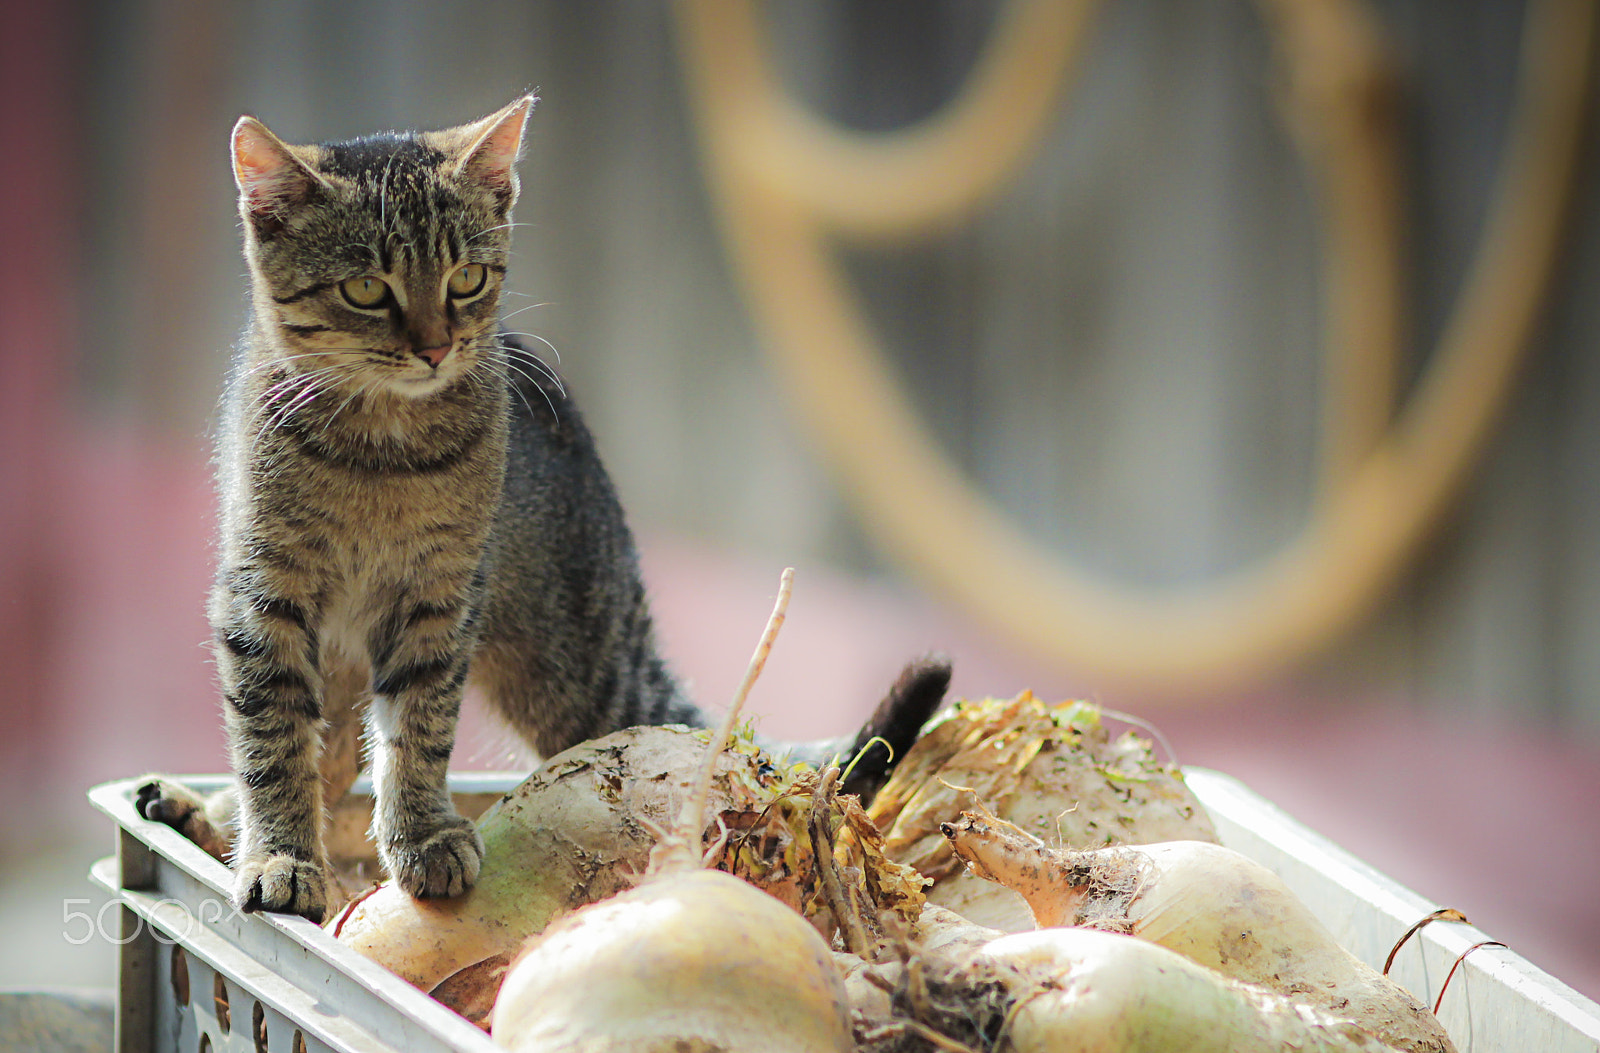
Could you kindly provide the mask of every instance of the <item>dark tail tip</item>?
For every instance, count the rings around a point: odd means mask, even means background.
[[[887,780],[893,768],[916,740],[922,727],[943,703],[951,681],[952,668],[948,658],[929,656],[908,662],[870,718],[857,734],[843,761],[860,756],[841,788],[841,792],[859,795],[864,805],[869,802]]]

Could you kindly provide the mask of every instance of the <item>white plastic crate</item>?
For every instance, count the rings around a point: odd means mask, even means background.
[[[497,1048],[482,1031],[382,967],[347,948],[308,920],[273,914],[236,914],[229,904],[230,875],[226,868],[170,827],[139,817],[132,798],[142,780],[127,780],[95,787],[89,799],[119,824],[117,856],[97,862],[90,875],[120,902],[120,951],[115,1049],[120,1053],[175,1050],[184,1053],[350,1053],[391,1050],[406,1053],[493,1053]],[[462,814],[474,815],[521,780],[513,774],[490,773],[452,776],[451,786]],[[334,810],[331,851],[366,827],[368,782],[361,780],[352,799]],[[204,794],[224,784],[222,776],[180,778],[181,782]]]
[[[138,779],[98,786],[89,797],[119,825],[118,855],[96,864],[91,875],[117,899],[122,930],[116,1048],[121,1053],[155,1050],[294,1053],[324,1051],[491,1051],[497,1047],[477,1028],[303,919],[267,914],[237,915],[228,907],[226,869],[175,831],[139,817],[132,802]],[[1436,907],[1299,824],[1235,780],[1214,772],[1191,768],[1188,782],[1211,814],[1224,843],[1262,862],[1281,876],[1352,952],[1378,968],[1404,930]],[[1600,1053],[1600,1007],[1506,949],[1486,946],[1471,953],[1457,970],[1439,1012],[1461,1053]],[[1397,957],[1391,974],[1432,1006],[1449,969],[1463,951],[1488,937],[1468,925],[1436,923],[1416,934]],[[451,785],[464,814],[474,815],[519,781],[514,774],[453,775]],[[362,798],[358,796],[335,812],[334,843],[356,841],[367,820]],[[182,780],[202,793],[222,784],[218,776]]]
[[[1212,816],[1222,843],[1268,866],[1308,905],[1349,951],[1380,970],[1396,941],[1411,926],[1437,908],[1467,905],[1432,903],[1390,879],[1296,821],[1229,776],[1190,767],[1185,779]],[[1600,1007],[1510,950],[1495,946],[1473,950],[1457,968],[1437,1014],[1461,1053],[1597,1053],[1600,1049]],[[1432,1007],[1453,964],[1469,947],[1491,938],[1471,925],[1433,922],[1414,935],[1397,956],[1389,974]]]

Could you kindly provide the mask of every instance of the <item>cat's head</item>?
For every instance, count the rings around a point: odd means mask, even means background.
[[[421,397],[448,385],[478,363],[493,344],[510,241],[510,211],[519,190],[515,167],[533,97],[528,95],[480,121],[437,132],[390,134],[310,146],[286,145],[254,117],[242,117],[233,130],[232,155],[258,324],[285,367],[298,375],[318,371],[323,383]]]

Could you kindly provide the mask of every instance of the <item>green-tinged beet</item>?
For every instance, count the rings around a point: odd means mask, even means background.
[[[667,826],[675,815],[689,777],[705,755],[707,733],[672,727],[636,727],[586,743],[559,754],[482,816],[477,824],[487,849],[476,887],[453,899],[417,900],[390,882],[358,901],[328,924],[339,939],[426,991],[472,964],[500,955],[515,955],[530,936],[542,931],[554,917],[632,887],[645,870],[656,837],[645,825]],[[720,755],[711,787],[711,813],[753,821],[789,784],[794,773],[774,768],[763,753],[742,742]]]
[[[529,943],[503,984],[490,1026],[498,1044],[521,1053],[714,1053],[846,1053],[853,1048],[843,982],[827,944],[801,914],[735,876],[705,870],[701,835],[712,771],[784,618],[793,571],[785,570],[774,609],[723,724],[701,762],[686,766],[699,772],[684,795],[675,822],[664,827],[639,887],[565,916]],[[839,774],[835,768],[824,775],[820,798],[827,801]],[[810,829],[826,841],[830,826],[819,812]],[[819,842],[820,863],[832,864],[832,848]]]

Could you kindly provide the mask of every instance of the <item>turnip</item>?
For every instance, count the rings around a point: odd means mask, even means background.
[[[515,954],[530,936],[543,930],[555,916],[632,887],[645,869],[656,838],[648,827],[666,825],[674,815],[685,777],[704,758],[706,733],[678,727],[633,727],[560,753],[485,813],[477,823],[487,849],[476,887],[457,898],[418,900],[391,882],[356,900],[327,926],[339,939],[426,991],[485,958]],[[712,812],[732,827],[762,823],[770,852],[793,854],[787,821],[803,827],[803,817],[769,805],[793,789],[802,772],[773,766],[766,754],[741,739],[719,755],[712,785]],[[754,844],[745,843],[740,857],[748,872],[753,864]],[[773,881],[799,881],[776,872]]]
[[[868,811],[884,832],[889,856],[936,880],[927,897],[973,921],[1009,932],[1033,928],[1028,908],[1009,890],[966,874],[939,829],[978,802],[1048,843],[1084,847],[1181,839],[1216,840],[1209,816],[1187,787],[1177,766],[1156,759],[1150,741],[1131,732],[1112,736],[1098,707],[1082,701],[1049,706],[1027,691],[1012,700],[961,701],[935,719],[894,770]]]
[[[1159,1053],[1174,1051],[1269,1053],[1290,1049],[1320,1053],[1393,1053],[1392,1048],[1351,1020],[1305,1006],[1277,993],[1220,975],[1163,948],[1132,937],[1083,929],[1049,929],[1003,936],[929,904],[898,961],[885,963],[846,962],[858,1047],[865,1053],[911,1053],[936,1049],[1012,1053]]]
[[[975,874],[1010,887],[1028,902],[1040,927],[1072,925],[1130,934],[1178,953],[1195,963],[1353,1020],[1394,1047],[1412,1053],[1453,1053],[1453,1045],[1435,1017],[1409,992],[1348,952],[1274,873],[1244,855],[1211,843],[1183,841],[1070,852],[1052,850],[1005,821],[969,812],[943,828],[955,851]]]
[[[513,967],[501,988],[490,1026],[498,1044],[517,1051],[637,1050],[844,1051],[852,1049],[843,981],[822,938],[792,910],[739,879],[720,871],[697,869],[649,881],[637,889],[583,909],[554,924]]]
[[[1084,929],[1050,929],[1004,936],[985,945],[973,962],[974,970],[998,978],[1011,999],[1002,1027],[1011,1049],[1019,1053],[1263,1053],[1392,1053],[1391,1047],[1350,1020],[1307,1007],[1269,990],[1229,979],[1161,947],[1121,935]]]
[[[827,944],[802,916],[737,877],[702,868],[705,787],[742,702],[761,667],[783,617],[792,572],[786,571],[774,611],[699,780],[685,801],[679,820],[659,841],[640,886],[564,917],[531,942],[506,977],[490,1023],[497,1043],[522,1053],[591,1050],[841,1051],[853,1049],[843,982]]]

